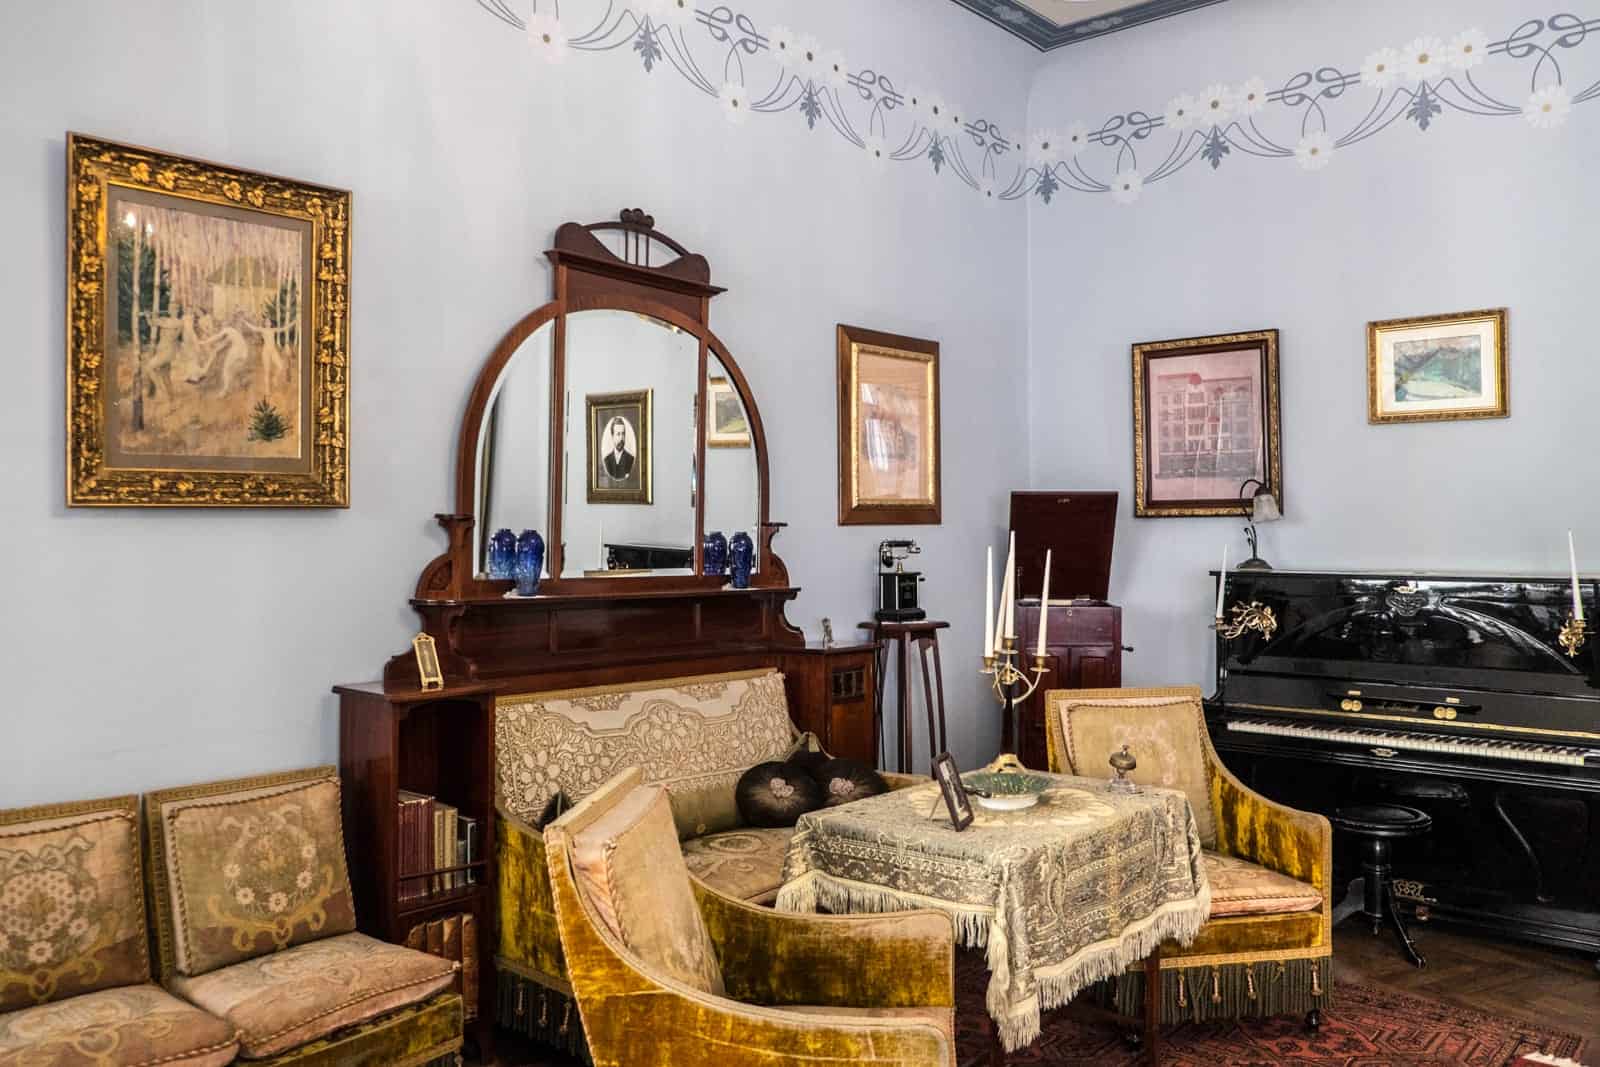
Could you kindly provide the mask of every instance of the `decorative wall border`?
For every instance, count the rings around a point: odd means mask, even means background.
[[[751,116],[797,112],[810,132],[828,128],[863,151],[873,169],[925,159],[937,175],[948,172],[988,201],[1018,201],[1034,196],[1049,205],[1061,191],[1109,195],[1116,203],[1134,204],[1147,186],[1168,179],[1199,161],[1217,171],[1236,154],[1264,159],[1294,159],[1305,171],[1322,171],[1342,152],[1406,121],[1425,134],[1450,112],[1481,118],[1522,117],[1535,128],[1550,130],[1565,126],[1574,106],[1600,98],[1600,79],[1574,91],[1563,63],[1592,37],[1600,40],[1600,19],[1565,13],[1529,18],[1497,41],[1473,28],[1450,37],[1420,36],[1402,48],[1379,48],[1353,71],[1329,64],[1296,72],[1273,86],[1260,76],[1175,97],[1159,112],[1134,108],[1111,115],[1094,128],[1081,122],[1015,139],[997,122],[947,102],[926,87],[908,88],[881,70],[852,64],[808,35],[775,24],[762,32],[749,17],[724,4],[701,9],[694,0],[567,0],[565,15],[559,0],[474,0],[481,9],[525,35],[536,54],[557,63],[571,53],[628,50],[648,75],[667,67],[720,106],[731,123],[744,123]],[[1492,73],[1496,92],[1484,87]]]

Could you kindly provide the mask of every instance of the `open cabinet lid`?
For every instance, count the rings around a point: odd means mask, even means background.
[[[1011,493],[1011,530],[1016,534],[1018,599],[1036,599],[1041,595],[1046,551],[1052,552],[1050,600],[1090,599],[1104,601],[1108,594],[1117,512],[1118,492],[1086,491],[1016,492]]]

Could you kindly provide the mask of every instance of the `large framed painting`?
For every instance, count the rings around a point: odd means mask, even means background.
[[[1138,517],[1224,516],[1241,514],[1241,490],[1252,478],[1283,502],[1277,329],[1155,342],[1133,346],[1135,513]]]
[[[67,375],[67,503],[72,506],[348,506],[348,332],[349,192],[77,135],[68,134]]]
[[[839,469],[839,524],[844,525],[932,524],[941,523],[939,379],[939,343],[840,324],[837,329]]]
[[[1368,326],[1368,371],[1369,423],[1384,423],[1508,417],[1509,413],[1509,384],[1507,360],[1507,309],[1503,308],[1442,315],[1371,322]]]
[[[647,390],[591,395],[586,396],[588,469],[586,498],[589,503],[653,504],[652,453],[652,390]]]

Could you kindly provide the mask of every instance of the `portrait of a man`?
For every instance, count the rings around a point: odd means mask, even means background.
[[[589,451],[587,500],[592,503],[651,504],[653,490],[651,475],[651,390],[586,396]]]

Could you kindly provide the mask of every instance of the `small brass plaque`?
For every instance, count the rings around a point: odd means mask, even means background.
[[[417,662],[421,687],[425,692],[444,688],[443,676],[438,659],[434,637],[426,633],[419,633],[414,637],[412,642]]]

